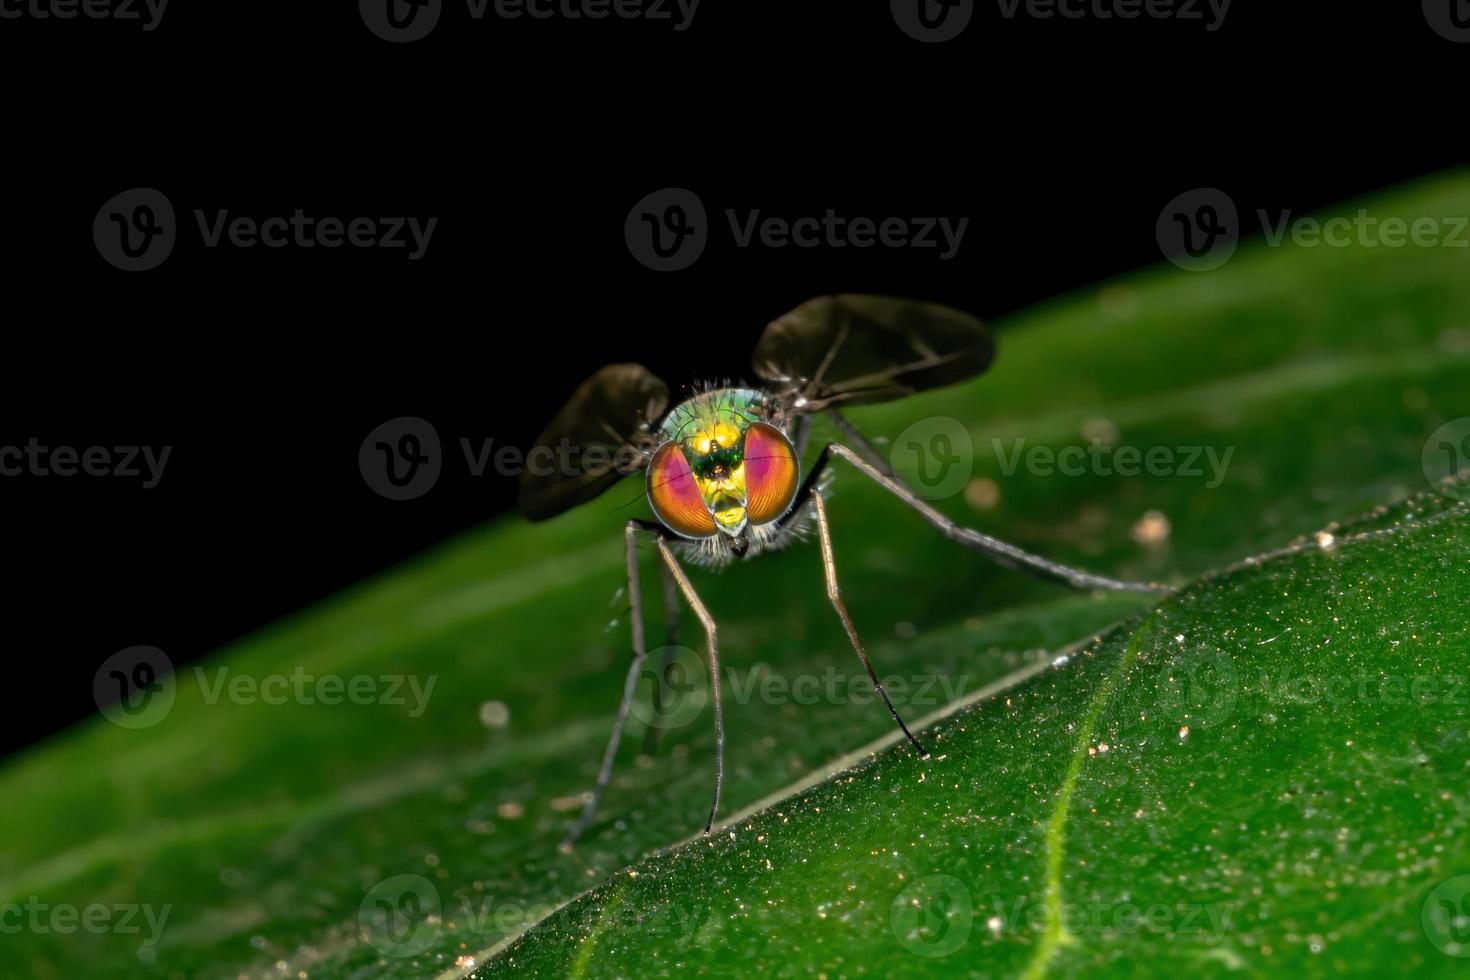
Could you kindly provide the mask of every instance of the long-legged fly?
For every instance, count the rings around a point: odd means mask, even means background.
[[[828,596],[856,654],[894,721],[920,756],[928,755],[899,715],[880,682],[841,597],[823,490],[832,462],[842,461],[918,512],[944,536],[1010,567],[1071,588],[1165,592],[1161,585],[1118,580],[1057,563],[950,520],[907,485],[840,411],[847,406],[885,401],[971,378],[987,369],[995,352],[991,335],[978,319],[942,305],[886,297],[848,294],[815,298],[769,324],[755,347],[752,362],[760,387],[712,387],[670,408],[668,387],[639,364],[611,364],[585,380],[539,438],[538,445],[573,447],[582,463],[569,472],[546,467],[522,474],[519,506],[533,521],[548,518],[600,495],[629,472],[646,471],[646,496],[656,521],[629,520],[624,531],[633,654],[613,728],[595,783],[565,843],[575,841],[589,824],[607,785],[646,654],[636,547],[639,535],[651,536],[663,571],[666,612],[676,619],[677,592],[699,620],[705,633],[715,734],[715,781],[706,834],[718,814],[723,764],[723,728],[716,624],[686,575],[680,558],[718,568],[797,541],[814,525],[819,542]],[[812,416],[824,412],[849,444],[827,443],[803,480],[800,461]]]

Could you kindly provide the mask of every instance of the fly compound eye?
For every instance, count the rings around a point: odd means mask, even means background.
[[[797,492],[799,479],[799,465],[793,445],[780,430],[766,423],[754,422],[746,429],[743,455],[747,498],[746,511],[749,521],[757,525],[767,524],[781,517],[790,506]]]
[[[656,452],[648,469],[647,493],[651,507],[661,523],[676,533],[689,538],[705,538],[717,534],[716,525],[706,505],[695,477],[679,444],[675,442],[668,442]]]

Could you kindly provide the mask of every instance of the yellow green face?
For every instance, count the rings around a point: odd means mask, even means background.
[[[720,533],[738,537],[749,525],[765,525],[782,517],[795,497],[799,480],[799,464],[792,444],[778,428],[762,420],[762,393],[749,389],[722,389],[702,394],[674,408],[660,429],[666,440],[655,453],[648,471],[648,496],[655,515],[667,528],[687,538],[708,538]]]

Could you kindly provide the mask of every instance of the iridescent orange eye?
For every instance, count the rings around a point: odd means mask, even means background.
[[[655,453],[648,470],[647,493],[653,512],[663,524],[675,532],[686,537],[703,538],[712,536],[717,533],[716,525],[704,501],[695,478],[679,444],[670,441]]]
[[[757,525],[769,523],[781,517],[791,505],[798,488],[799,465],[794,448],[786,436],[773,426],[762,422],[754,422],[746,430],[743,455],[747,498],[746,510],[749,521]]]

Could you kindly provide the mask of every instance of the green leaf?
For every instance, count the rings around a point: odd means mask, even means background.
[[[1202,580],[1119,628],[929,727],[932,759],[921,762],[894,737],[877,757],[764,809],[713,837],[648,858],[550,918],[496,961],[487,976],[772,975],[797,964],[810,974],[1089,975],[1099,972],[1218,973],[1449,971],[1465,932],[1424,901],[1439,882],[1470,870],[1464,772],[1470,752],[1470,507],[1431,496],[1364,527],[1340,530],[1326,548],[1312,541]],[[1451,888],[1455,916],[1470,887],[1468,874]]]
[[[1324,551],[1311,532],[1419,491],[1450,468],[1423,450],[1436,428],[1470,414],[1470,283],[1463,249],[1269,248],[1258,241],[1209,274],[1161,268],[1039,307],[997,325],[997,363],[976,382],[852,412],[870,438],[964,433],[974,448],[969,479],[936,507],[1041,554],[1119,576],[1159,578],[1188,588],[1156,607],[1142,597],[1077,595],[1009,573],[939,538],[917,517],[853,474],[840,474],[829,509],[844,592],[881,674],[906,683],[899,707],[912,722],[930,715],[942,749],[922,765],[900,746],[865,759],[892,736],[825,598],[816,548],[801,547],[693,580],[718,620],[726,670],[726,815],[754,808],[717,838],[662,852],[702,826],[712,777],[708,709],[669,733],[648,765],[637,759],[642,730],[630,730],[599,820],[573,854],[556,850],[601,754],[628,660],[619,532],[639,489],[631,483],[542,526],[502,519],[226,649],[174,678],[174,705],[154,726],[127,730],[98,717],[0,769],[0,907],[27,910],[25,926],[0,940],[0,976],[418,976],[467,972],[498,950],[490,969],[640,975],[698,967],[743,974],[763,960],[801,973],[1061,972],[1175,959],[1195,970],[1448,971],[1434,925],[1460,897],[1433,889],[1462,872],[1464,720],[1457,705],[1299,704],[1263,690],[1259,667],[1308,675],[1464,676],[1464,513],[1426,498],[1343,529]],[[1210,936],[1056,927],[1072,907],[1121,902],[1147,907],[1191,901],[1232,917]],[[1090,437],[1175,451],[1168,475],[1007,470],[1016,450],[1086,448]],[[1408,219],[1470,214],[1470,179],[1457,174],[1342,207]],[[961,881],[973,913],[967,941],[942,961],[918,954],[962,901],[933,880],[894,931],[892,902],[904,888],[937,872]],[[318,678],[376,683],[373,704],[321,704]],[[278,677],[303,686],[280,704],[230,695],[231,680],[260,686]],[[396,937],[378,929],[405,889],[421,880],[417,912]],[[64,930],[52,910],[104,908],[104,928]],[[1038,919],[991,929],[996,895]],[[1215,571],[1297,541],[1306,548],[1224,574]],[[820,685],[815,703],[800,703],[790,687],[806,677]]]

